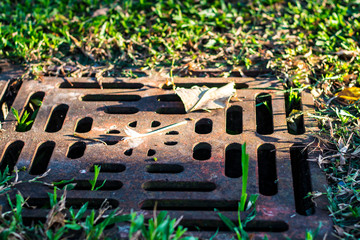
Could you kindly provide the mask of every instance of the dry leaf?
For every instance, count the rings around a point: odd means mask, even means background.
[[[323,90],[318,88],[314,88],[311,90],[311,94],[312,94],[314,98],[316,98],[320,97],[323,91]]]
[[[236,83],[232,82],[224,86],[219,88],[213,88],[194,86],[190,89],[180,88],[175,88],[175,92],[181,99],[184,105],[186,112],[189,112],[199,110],[208,110],[213,109],[224,108],[229,100],[236,92],[234,87]]]
[[[351,101],[355,101],[359,100],[360,96],[360,88],[356,87],[349,87],[351,88],[346,88],[340,92],[339,92],[335,95],[339,98]]]
[[[110,9],[108,8],[99,8],[101,9],[97,9],[93,14],[92,17],[103,16],[107,15],[107,14]]]
[[[129,147],[134,148],[140,145],[144,140],[143,138],[151,135],[160,133],[164,131],[166,131],[172,128],[177,127],[182,125],[187,124],[188,121],[186,120],[180,122],[163,127],[157,129],[143,134],[137,132],[127,127],[124,130],[124,132],[128,135],[121,140],[126,141],[127,141],[129,145]]]

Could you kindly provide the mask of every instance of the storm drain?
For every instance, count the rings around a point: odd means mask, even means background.
[[[176,86],[189,88],[195,85],[213,87],[220,87],[231,81],[235,82],[237,97],[232,99],[226,109],[186,113],[180,100],[166,84],[166,79],[151,77],[133,79],[121,78],[104,78],[101,85],[91,78],[67,78],[45,77],[40,81],[27,81],[23,83],[13,104],[21,117],[25,114],[36,116],[34,121],[26,126],[19,126],[11,113],[5,121],[1,135],[2,158],[0,168],[4,169],[6,165],[26,170],[19,173],[20,179],[30,179],[51,169],[48,176],[41,181],[49,182],[72,179],[78,185],[67,193],[67,204],[76,209],[88,201],[91,208],[99,208],[106,198],[113,208],[120,207],[126,213],[132,210],[143,212],[147,217],[152,217],[154,208],[168,211],[173,218],[183,216],[182,224],[194,235],[210,238],[218,228],[217,239],[229,239],[233,235],[220,219],[214,209],[218,210],[235,222],[241,193],[242,172],[241,165],[241,147],[246,141],[247,151],[250,155],[248,190],[250,194],[259,194],[256,218],[245,227],[257,237],[303,239],[307,229],[316,229],[322,221],[320,235],[330,232],[332,225],[326,210],[326,200],[307,197],[309,192],[324,191],[325,180],[318,167],[307,161],[309,152],[305,147],[309,141],[306,134],[313,123],[306,118],[300,117],[295,129],[287,122],[286,97],[280,90],[282,85],[276,80],[264,78],[174,78]],[[40,183],[28,183],[17,186],[30,206],[37,206],[24,211],[27,221],[44,219],[49,209],[47,192],[52,192],[51,188]],[[186,124],[162,133],[149,136],[139,145],[135,146],[121,140],[127,127],[141,133],[147,132],[186,120]],[[92,191],[88,180],[93,179],[94,165],[101,165],[99,183],[106,179],[105,185],[99,191]],[[306,112],[312,107],[311,97],[303,92],[301,108]],[[117,232],[119,228],[113,228],[113,233]],[[1,202],[6,205],[4,197]],[[3,90],[7,84],[2,84]]]

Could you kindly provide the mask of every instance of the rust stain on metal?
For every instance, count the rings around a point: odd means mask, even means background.
[[[19,168],[25,167],[27,171],[19,173],[22,180],[34,177],[30,173],[40,174],[50,168],[50,174],[43,180],[49,182],[73,178],[81,184],[92,178],[94,163],[102,166],[99,181],[106,179],[110,184],[96,192],[89,191],[84,183],[76,190],[69,191],[67,198],[79,204],[78,198],[83,202],[88,200],[93,202],[92,206],[99,207],[98,202],[108,198],[115,207],[120,207],[126,212],[141,210],[146,216],[151,217],[154,204],[158,201],[158,210],[168,210],[172,217],[184,216],[182,224],[205,238],[211,236],[220,225],[219,239],[226,239],[230,236],[214,209],[215,207],[236,222],[237,216],[237,206],[241,193],[241,150],[240,145],[246,142],[250,159],[248,189],[250,194],[260,194],[257,204],[258,215],[247,229],[259,237],[266,235],[276,238],[303,238],[306,229],[314,229],[322,221],[321,236],[330,231],[332,225],[326,210],[326,201],[317,199],[317,208],[311,203],[303,201],[304,191],[324,191],[325,178],[316,166],[303,164],[304,157],[294,147],[290,155],[290,149],[294,143],[306,144],[309,140],[306,134],[298,135],[289,135],[286,123],[284,94],[272,88],[282,88],[277,80],[265,78],[174,78],[176,86],[189,87],[193,85],[222,86],[231,81],[235,81],[238,100],[230,102],[227,108],[205,112],[198,111],[185,114],[183,106],[171,90],[157,87],[167,82],[165,78],[142,77],[137,79],[121,78],[106,78],[102,80],[103,90],[93,78],[67,78],[72,84],[62,78],[44,77],[42,82],[28,81],[23,83],[13,105],[21,114],[30,96],[37,92],[45,93],[41,107],[31,129],[27,132],[17,132],[15,118],[10,114],[3,126],[6,131],[1,134],[0,148],[3,152],[2,162],[9,144],[19,141],[24,143],[18,159],[6,159]],[[272,108],[269,116],[273,117],[273,133],[264,135],[257,133],[256,98],[261,93],[270,94]],[[182,121],[187,118],[195,119],[186,124],[164,132],[146,137],[140,145],[134,148],[121,139],[125,135],[124,128],[128,127],[143,133]],[[39,199],[46,199],[49,187],[36,183],[20,185],[19,189],[25,198],[29,197],[35,202]],[[311,96],[303,92],[302,101],[303,110],[308,111],[312,106]],[[34,209],[23,213],[35,217],[45,216],[43,209]],[[305,124],[307,132],[315,124],[305,117]],[[263,149],[261,164],[259,158],[259,147],[264,144],[272,145]],[[304,187],[297,181],[303,177],[309,185]],[[46,157],[36,157],[41,151]],[[293,177],[293,171],[303,172]],[[197,233],[196,226],[204,230]]]

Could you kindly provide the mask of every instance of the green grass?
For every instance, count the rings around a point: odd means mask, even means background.
[[[48,193],[50,210],[46,217],[45,222],[34,222],[30,225],[24,222],[23,214],[25,206],[32,208],[23,197],[20,193],[16,194],[15,200],[11,200],[7,195],[10,210],[0,213],[0,239],[47,239],[51,240],[68,239],[73,239],[75,235],[77,239],[95,240],[100,239],[109,239],[106,233],[105,229],[114,224],[119,223],[130,222],[129,239],[166,240],[196,240],[197,238],[190,236],[186,236],[187,229],[179,225],[179,220],[170,218],[167,213],[162,211],[154,218],[149,219],[148,221],[144,219],[144,215],[135,213],[125,214],[119,209],[111,209],[108,203],[104,202],[99,210],[89,209],[87,202],[78,210],[66,207],[66,190],[59,196],[58,188],[55,185],[53,193]],[[6,193],[9,189],[9,181],[13,178],[9,176],[7,167],[3,173],[0,172],[1,195]],[[69,191],[75,186],[70,183],[63,188]]]
[[[91,183],[91,191],[96,191],[103,187],[106,181],[105,179],[102,184],[100,186],[96,187],[97,180],[100,173],[101,167],[102,166],[94,165],[94,178],[90,180],[89,181],[90,185]]]
[[[26,200],[20,194],[16,194],[16,198],[14,202],[9,199],[10,211],[1,213],[0,218],[1,229],[0,234],[0,239],[47,239],[51,240],[68,239],[75,236],[79,239],[95,240],[100,239],[106,239],[105,228],[115,223],[119,223],[129,221],[131,216],[122,213],[119,209],[109,210],[109,206],[105,205],[97,211],[88,209],[88,205],[86,202],[78,211],[74,211],[73,207],[67,208],[65,206],[66,197],[65,193],[58,198],[56,187],[53,193],[49,193],[49,198],[51,209],[48,215],[47,215],[45,223],[40,222],[29,225],[24,222],[23,215],[24,205],[26,204]],[[65,215],[67,210],[70,216]]]
[[[254,219],[256,215],[256,209],[255,205],[258,195],[252,194],[248,200],[247,188],[248,178],[249,160],[249,156],[246,152],[246,142],[242,146],[242,154],[241,158],[242,168],[242,180],[241,199],[238,205],[238,226],[235,225],[229,218],[219,212],[218,214],[221,219],[230,230],[236,233],[237,240],[247,240],[252,238],[249,235],[245,230],[246,224]],[[244,219],[240,217],[248,212]],[[217,211],[219,210],[214,210]]]
[[[139,215],[135,213],[131,213],[131,224],[129,232],[129,239],[135,239],[158,240],[162,239],[167,240],[197,240],[198,238],[190,236],[184,236],[187,230],[187,229],[179,225],[179,221],[176,219],[172,219],[168,216],[166,211],[162,211],[157,215],[147,221],[146,222],[143,215]]]
[[[358,222],[360,197],[358,150],[360,146],[359,121],[360,112],[358,103],[341,103],[336,99],[332,99],[335,93],[346,87],[360,86],[360,2],[355,0],[302,1],[266,0],[245,1],[175,0],[162,1],[68,0],[2,0],[0,6],[0,57],[23,64],[29,68],[27,76],[40,78],[44,74],[75,76],[86,76],[91,72],[90,67],[96,67],[97,77],[118,74],[130,77],[137,77],[133,71],[124,71],[125,66],[159,70],[164,67],[171,67],[169,76],[176,76],[180,70],[182,75],[189,75],[192,69],[211,67],[227,67],[232,71],[243,69],[269,68],[271,72],[266,76],[274,76],[283,81],[286,89],[300,89],[311,90],[316,99],[316,112],[311,115],[319,121],[320,132],[316,134],[323,152],[320,164],[327,175],[330,184],[326,193],[329,199],[329,209],[336,227],[335,232],[340,238],[355,239],[360,237]]]

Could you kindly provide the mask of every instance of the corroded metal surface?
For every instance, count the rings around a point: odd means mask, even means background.
[[[291,164],[290,148],[295,143],[306,144],[309,140],[306,135],[290,135],[287,130],[283,92],[273,89],[282,87],[277,80],[263,78],[175,78],[176,85],[188,87],[195,85],[221,86],[230,81],[235,81],[237,86],[237,98],[225,109],[184,114],[183,106],[173,94],[171,87],[162,88],[167,79],[156,77],[147,77],[134,79],[120,78],[106,78],[102,80],[103,90],[92,78],[67,79],[52,77],[44,77],[43,81],[27,81],[23,83],[13,105],[19,112],[23,110],[31,95],[38,92],[45,93],[43,101],[31,130],[17,133],[15,117],[9,115],[3,126],[5,130],[1,135],[0,147],[3,161],[7,149],[13,142],[24,143],[16,163],[18,169],[27,168],[19,174],[21,179],[29,179],[51,168],[49,175],[42,180],[48,182],[74,178],[78,183],[77,190],[72,190],[67,193],[68,202],[76,208],[80,204],[91,200],[93,208],[99,207],[104,199],[109,199],[112,206],[123,208],[124,212],[139,211],[152,218],[155,201],[158,209],[168,210],[172,217],[183,217],[182,224],[191,229],[193,234],[208,238],[221,226],[218,239],[229,239],[232,235],[223,225],[214,208],[236,221],[237,217],[237,206],[241,193],[241,180],[239,166],[239,145],[246,142],[250,159],[248,189],[250,194],[259,194],[259,184],[267,196],[260,194],[256,207],[258,214],[248,228],[257,237],[269,236],[273,239],[278,238],[302,239],[307,229],[315,229],[322,221],[321,235],[330,234],[333,225],[327,215],[325,199],[315,199],[317,207],[313,208],[312,202],[302,200],[304,191],[310,190],[299,183],[309,184],[312,191],[324,191],[325,180],[319,169],[311,163],[308,173],[302,162]],[[256,109],[255,98],[260,93],[269,93],[272,98],[272,111],[274,130],[273,134],[263,135],[256,132]],[[188,119],[194,119],[186,124],[162,133],[149,136],[137,147],[129,146],[128,142],[121,141],[126,126],[143,133]],[[22,184],[17,187],[25,198],[30,197],[29,203],[42,208],[46,205],[47,193],[53,190],[41,183]],[[98,191],[89,191],[87,181],[93,178],[92,166],[99,163],[102,167],[98,181],[107,180],[105,186]],[[237,128],[241,120],[229,124],[228,109],[233,106],[240,106],[242,118],[242,128]],[[25,210],[29,219],[45,217],[47,209],[37,209]],[[62,114],[56,114],[54,126],[49,126],[50,116],[58,105],[60,110],[68,109],[62,125]],[[36,151],[44,147],[50,151],[42,151],[50,159],[48,163],[43,155],[40,162],[34,162]],[[310,111],[312,104],[311,97],[303,93],[303,111]],[[258,159],[259,147],[268,143],[265,154],[260,165]],[[306,132],[315,124],[306,118]],[[266,163],[272,156],[276,156],[276,165]],[[92,119],[91,130],[86,132],[88,119]],[[299,151],[295,149],[291,156],[298,159]],[[78,123],[82,131],[74,136]],[[293,173],[297,181],[294,194]],[[301,196],[295,205],[295,197]],[[107,145],[93,139],[105,141]],[[118,228],[110,230],[116,232]]]

